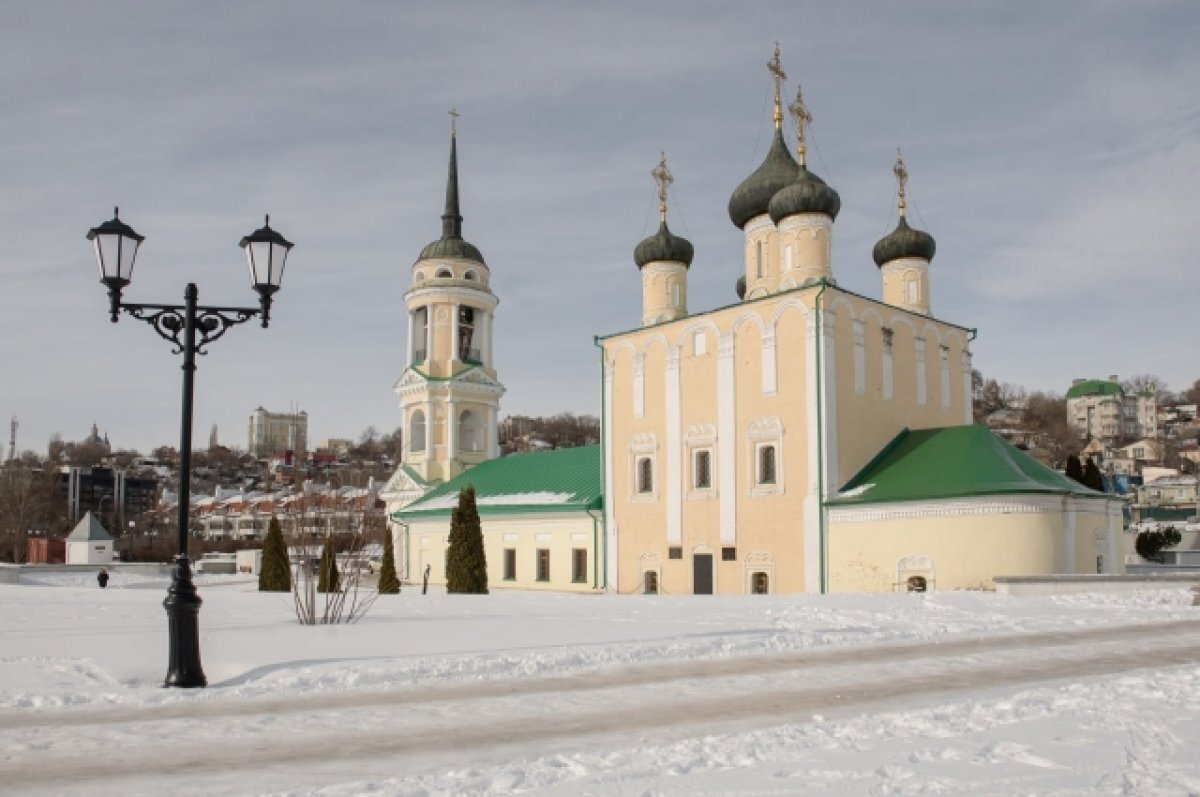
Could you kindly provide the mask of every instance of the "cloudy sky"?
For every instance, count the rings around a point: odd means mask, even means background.
[[[197,371],[196,439],[203,444],[216,423],[222,443],[244,446],[250,411],[297,406],[310,414],[310,439],[357,437],[368,424],[389,432],[400,420],[392,385],[402,369],[409,267],[422,246],[439,236],[451,106],[458,109],[464,236],[484,251],[499,298],[495,348],[506,414],[597,413],[600,359],[592,337],[637,326],[641,291],[631,249],[656,226],[652,168],[664,149],[673,172],[670,223],[697,248],[688,291],[693,312],[731,302],[742,240],[725,213],[730,191],[762,161],[770,131],[770,81],[765,65],[778,39],[792,96],[798,79],[814,116],[810,163],[843,197],[834,240],[834,275],[850,291],[880,295],[870,247],[895,223],[892,159],[901,146],[908,164],[914,221],[939,242],[931,276],[934,315],[979,329],[974,362],[986,375],[1032,388],[1063,392],[1072,377],[1155,372],[1178,390],[1200,376],[1197,256],[1200,240],[1200,4],[1192,2],[619,3],[167,2],[6,1],[0,10],[0,418],[19,417],[19,448],[43,451],[52,433],[82,439],[94,421],[119,448],[178,443],[181,359],[143,323],[127,317],[112,326],[85,233],[120,205],[122,218],[146,237],[127,301],[180,302],[187,281],[197,282],[203,303],[254,305],[238,240],[261,224],[263,212],[295,245],[270,329],[244,324],[216,343]]]

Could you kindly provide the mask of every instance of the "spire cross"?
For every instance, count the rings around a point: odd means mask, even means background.
[[[797,86],[797,92],[795,101],[789,105],[789,111],[793,118],[796,128],[798,161],[801,166],[805,166],[806,154],[806,127],[812,123],[812,116],[804,103],[801,86]]]
[[[896,163],[893,168],[893,173],[896,178],[898,186],[898,202],[899,214],[902,219],[905,215],[906,205],[906,186],[908,174],[904,164],[901,152],[897,147],[897,158]]]
[[[661,222],[665,222],[666,218],[666,203],[668,186],[673,182],[673,177],[667,167],[665,157],[665,152],[663,152],[659,164],[652,170],[651,175],[655,180],[658,186],[659,209]]]
[[[456,136],[456,123],[457,119],[460,115],[454,107],[448,113],[451,117],[451,133],[452,137]]]
[[[778,42],[776,42],[773,57],[768,63],[768,70],[772,74],[774,82],[774,121],[776,128],[781,127],[783,116],[781,94],[782,83],[787,77],[781,66],[780,50]]]

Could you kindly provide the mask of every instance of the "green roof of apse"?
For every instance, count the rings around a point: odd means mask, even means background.
[[[1092,395],[1122,395],[1123,390],[1119,383],[1106,380],[1086,380],[1072,386],[1067,390],[1066,399],[1075,398]]]
[[[442,484],[421,498],[392,515],[401,520],[448,515],[457,506],[459,490],[470,485],[475,489],[479,515],[598,510],[603,506],[600,445],[512,455],[486,461]]]
[[[1068,494],[1086,497],[1102,497],[1103,493],[1093,491],[1047,467],[982,426],[971,425],[917,430],[904,429],[842,488],[836,497],[826,502],[831,506],[838,506],[1007,494]]]

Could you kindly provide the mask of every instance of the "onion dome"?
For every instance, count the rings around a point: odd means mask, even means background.
[[[456,133],[452,127],[452,143],[448,171],[445,208],[442,218],[442,237],[425,246],[421,251],[418,259],[443,258],[462,258],[484,263],[483,257],[479,249],[462,238],[462,218],[459,207],[456,142]]]
[[[797,138],[797,152],[798,162],[795,179],[781,189],[770,199],[768,209],[773,222],[778,223],[785,218],[799,214],[820,213],[835,219],[840,209],[840,196],[819,177],[808,170],[806,164],[806,129],[813,119],[804,102],[801,88],[797,86],[797,97],[788,108],[795,122]]]
[[[836,191],[804,166],[800,164],[796,179],[773,196],[769,203],[768,210],[773,221],[778,224],[782,219],[799,214],[814,213],[824,214],[835,220],[840,208],[840,197]]]
[[[873,250],[873,258],[876,264],[881,267],[886,263],[903,258],[921,258],[928,261],[933,259],[936,249],[935,239],[928,233],[910,226],[906,219],[906,186],[908,175],[899,150],[896,163],[893,169],[898,185],[898,201],[899,219],[895,229],[876,243]]]
[[[789,151],[784,141],[781,127],[777,124],[770,149],[763,163],[735,189],[729,201],[728,210],[731,221],[740,229],[757,216],[767,213],[773,197],[782,189],[796,181],[800,168]]]
[[[634,250],[634,259],[639,269],[651,262],[662,261],[682,263],[687,267],[691,264],[694,254],[693,245],[686,239],[671,233],[666,222],[667,204],[667,191],[669,184],[673,182],[673,177],[667,167],[664,152],[659,163],[651,173],[656,182],[659,204],[660,226],[655,234],[641,241]]]
[[[878,267],[894,260],[914,257],[932,261],[936,250],[935,239],[929,234],[908,225],[906,219],[902,214],[895,229],[876,243],[873,250],[873,258]]]
[[[735,288],[739,300],[744,300],[747,286],[745,275],[741,275],[737,280]]]
[[[692,244],[686,239],[671,233],[664,219],[657,232],[641,241],[634,250],[634,259],[639,269],[651,262],[660,261],[679,262],[689,267],[694,257],[694,249]]]

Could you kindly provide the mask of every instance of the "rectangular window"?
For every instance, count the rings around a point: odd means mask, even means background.
[[[653,463],[651,457],[642,457],[637,460],[637,491],[644,494],[653,492]]]
[[[504,551],[504,562],[503,579],[511,581],[516,580],[516,550],[511,548],[506,548]]]
[[[711,487],[711,452],[708,450],[699,450],[694,452],[693,465],[693,469],[694,477],[693,484],[696,489],[707,489]]]
[[[584,583],[587,581],[588,559],[588,553],[587,549],[581,548],[572,549],[572,581],[575,583]]]
[[[722,561],[737,561],[736,547],[723,547],[721,553]]]
[[[536,579],[540,582],[548,582],[550,579],[550,553],[549,549],[536,549]]]
[[[774,484],[776,481],[776,450],[775,445],[761,445],[758,450],[757,484]]]
[[[760,279],[763,277],[763,245],[762,241],[758,241],[756,248],[756,277]]]
[[[669,551],[668,555],[669,559],[676,560],[681,560],[683,557],[682,551],[682,547],[675,546],[669,547]]]

